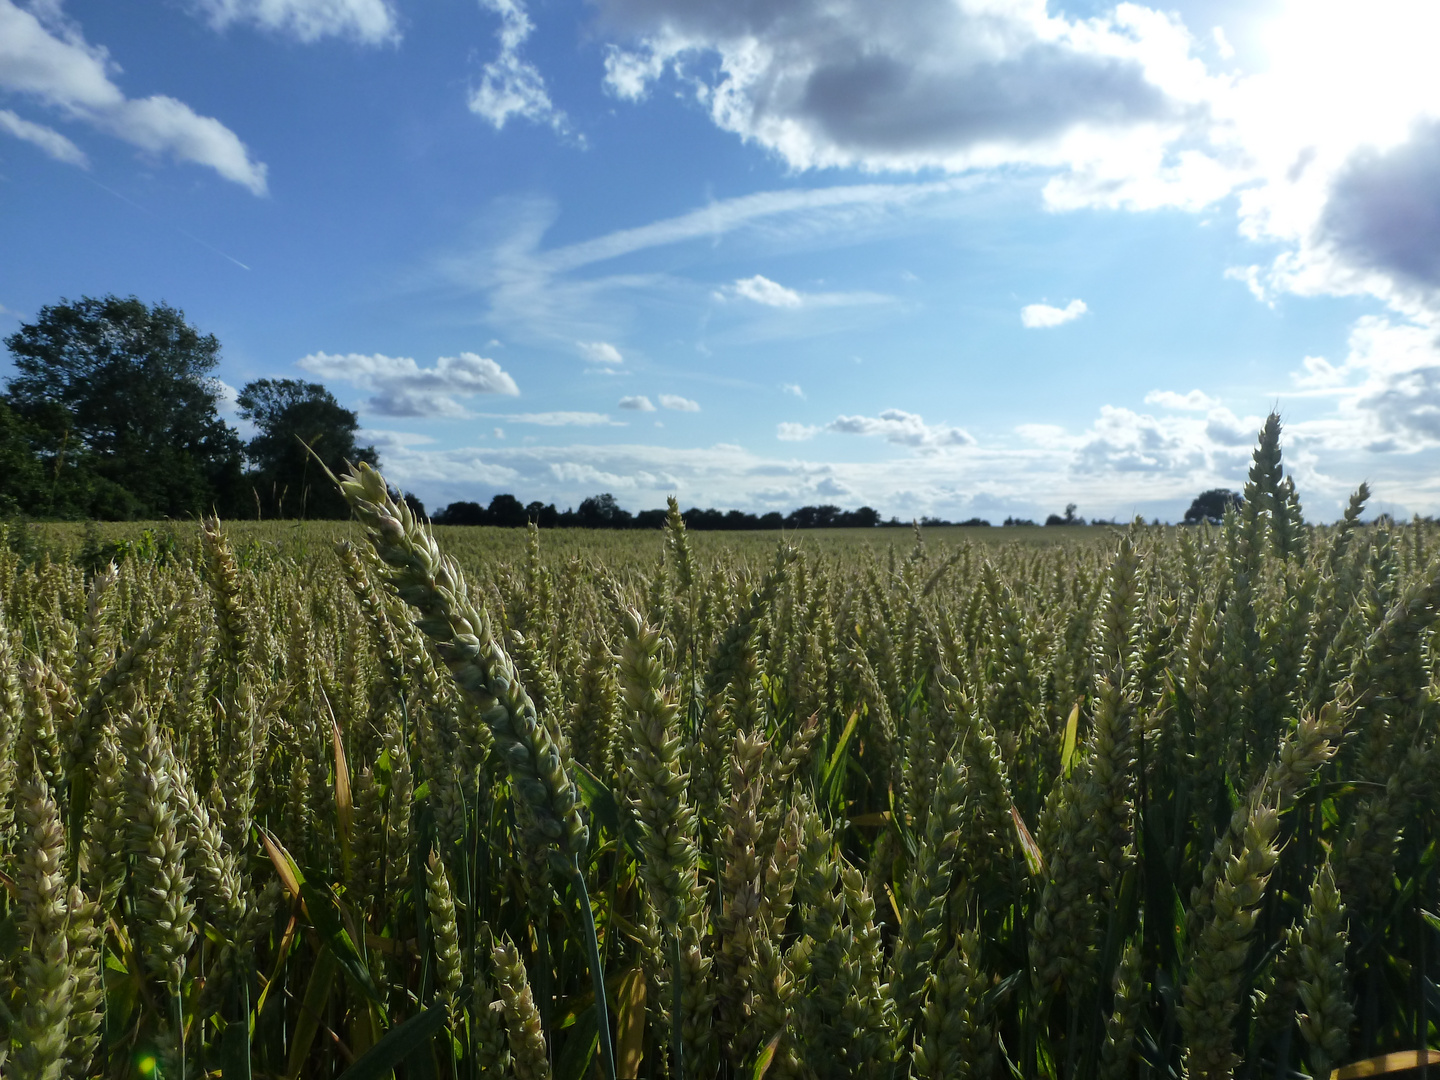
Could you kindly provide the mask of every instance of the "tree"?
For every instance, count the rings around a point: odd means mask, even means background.
[[[111,295],[44,307],[35,320],[4,339],[19,373],[8,380],[9,406],[28,424],[37,454],[49,454],[55,480],[51,495],[60,495],[59,478],[72,468],[69,510],[88,503],[86,511],[126,517],[194,516],[214,509],[229,512],[240,489],[241,447],[237,434],[218,416],[219,384],[211,375],[219,360],[219,342],[188,324],[182,312],[163,303],[150,307],[134,297],[123,299]],[[61,515],[68,511],[62,500],[46,512]],[[98,503],[89,496],[104,491]]]
[[[1184,516],[1184,523],[1189,524],[1197,524],[1204,519],[1218,525],[1223,519],[1226,509],[1232,507],[1238,510],[1244,504],[1241,495],[1229,489],[1213,489],[1203,492],[1195,498]]]
[[[1076,516],[1077,504],[1070,503],[1065,506],[1065,513],[1063,517],[1052,513],[1046,518],[1045,526],[1052,526],[1085,525],[1085,520]]]
[[[525,506],[526,519],[541,528],[551,528],[558,527],[560,520],[560,515],[554,503],[546,504],[539,500],[533,500]]]
[[[589,497],[582,501],[577,511],[578,523],[581,527],[594,528],[630,528],[633,523],[633,517],[630,512],[621,508],[612,494],[605,493],[600,495]]]
[[[320,462],[338,477],[348,466],[364,462],[377,466],[379,458],[373,446],[356,446],[357,414],[342,407],[323,385],[288,379],[278,380],[265,378],[245,384],[237,398],[240,415],[256,424],[258,432],[245,449],[253,470],[246,477],[262,512],[274,517],[347,518],[350,511],[342,495],[320,467]]]
[[[513,494],[503,493],[492,497],[487,514],[488,524],[504,527],[524,527],[528,521],[525,506]]]

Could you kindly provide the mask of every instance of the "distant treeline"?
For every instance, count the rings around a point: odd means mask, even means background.
[[[555,505],[535,501],[525,504],[512,494],[496,494],[487,507],[472,501],[453,502],[436,512],[431,521],[438,525],[486,525],[504,527],[522,527],[533,521],[542,528],[659,529],[667,516],[667,509],[650,509],[633,513],[620,507],[613,496],[608,493],[584,499],[577,509],[558,510]],[[681,512],[687,529],[718,531],[836,528],[902,527],[910,524],[897,518],[883,519],[878,511],[866,505],[851,511],[832,505],[803,506],[785,515],[776,510],[760,515],[742,511],[692,508]],[[976,517],[959,523],[926,516],[920,523],[926,526],[990,526],[990,522]],[[419,505],[411,498],[412,509]]]

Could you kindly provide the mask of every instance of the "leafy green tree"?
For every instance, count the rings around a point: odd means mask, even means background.
[[[183,312],[162,303],[152,307],[134,298],[108,296],[51,305],[5,340],[18,373],[8,380],[8,404],[22,423],[33,452],[51,474],[49,505],[36,510],[49,516],[188,517],[216,509],[228,513],[239,490],[242,450],[237,434],[218,416],[219,384],[211,375],[219,360],[219,342],[186,323]]]
[[[247,383],[237,397],[240,415],[256,424],[258,431],[245,449],[253,469],[246,477],[252,490],[254,503],[269,517],[349,518],[349,507],[315,458],[338,477],[348,466],[363,461],[376,466],[379,458],[373,446],[356,446],[357,414],[342,407],[324,385],[288,379],[278,380],[266,378]]]
[[[1245,502],[1240,494],[1228,489],[1210,489],[1197,496],[1184,516],[1184,524],[1196,524],[1205,519],[1217,525],[1224,517],[1227,508],[1232,507],[1238,510]]]
[[[44,465],[35,451],[35,427],[0,400],[0,516],[8,517],[19,514],[36,515],[38,509],[49,500]]]
[[[633,523],[633,517],[629,512],[620,507],[613,494],[605,493],[600,495],[589,497],[582,501],[577,512],[577,522],[581,527],[596,528],[629,528]]]

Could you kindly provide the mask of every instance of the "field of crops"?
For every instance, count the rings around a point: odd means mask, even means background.
[[[1363,485],[1340,525],[1304,526],[1273,416],[1260,436],[1243,508],[1220,527],[1092,529],[1049,545],[1057,530],[874,531],[868,536],[687,536],[676,511],[662,534],[426,529],[367,468],[345,482],[359,526],[184,525],[107,539],[12,534],[0,554],[0,1069],[6,1077],[540,1078],[621,1077],[1294,1077],[1389,1053],[1391,1068],[1437,1042],[1437,784],[1437,529],[1423,523],[1359,525]]]

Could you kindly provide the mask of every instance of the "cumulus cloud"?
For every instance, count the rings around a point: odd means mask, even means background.
[[[672,394],[659,394],[659,402],[664,408],[677,411],[694,412],[700,411],[700,406],[696,401]]]
[[[782,441],[805,441],[811,439],[822,429],[818,426],[807,425],[795,422],[782,422],[777,425],[776,438]]]
[[[380,354],[330,354],[319,352],[303,357],[297,364],[301,369],[323,378],[342,380],[373,393],[364,405],[367,411],[380,415],[399,417],[465,418],[473,415],[456,399],[483,394],[518,395],[519,390],[512,377],[495,361],[470,352],[462,352],[456,357],[440,357],[432,368],[421,368],[413,358],[387,356]]]
[[[927,425],[920,415],[897,409],[886,409],[876,417],[842,415],[825,426],[825,430],[838,433],[880,437],[893,444],[918,448],[973,446],[976,440],[964,430],[944,424]]]
[[[1144,399],[1146,404],[1155,404],[1167,409],[1182,411],[1207,411],[1218,405],[1218,401],[1196,388],[1183,394],[1174,391],[1156,390],[1147,393]]]
[[[394,6],[387,0],[192,0],[192,6],[217,29],[223,29],[235,23],[246,23],[308,43],[328,37],[346,38],[368,46],[397,42],[400,36]]]
[[[1088,311],[1087,305],[1080,299],[1071,300],[1063,309],[1042,303],[1036,303],[1024,306],[1021,312],[1021,323],[1027,328],[1053,328],[1075,320]]]
[[[1403,289],[1434,296],[1440,289],[1440,120],[1416,123],[1407,140],[1383,153],[1369,148],[1359,151],[1341,169],[1334,180],[1318,226],[1319,237],[1349,264],[1386,275]]]
[[[1081,130],[1111,131],[1181,122],[1187,101],[1176,93],[1177,79],[1154,70],[1174,55],[1176,32],[1170,22],[1127,18],[1127,7],[1109,19],[1074,22],[1047,14],[1044,4],[956,4],[941,0],[909,0],[884,4],[863,0],[791,0],[739,7],[721,0],[675,5],[659,0],[602,0],[607,23],[628,42],[607,57],[606,89],[622,98],[639,99],[649,83],[668,70],[682,72],[718,125],[774,151],[793,167],[851,166],[910,169],[931,166],[959,169],[1000,161],[1046,163],[1066,157],[1065,140]],[[708,80],[695,71],[714,70]]]
[[[1205,450],[1190,426],[1179,428],[1122,407],[1103,405],[1097,420],[1078,449],[1073,467],[1076,472],[1131,472],[1190,473],[1206,465]]]
[[[1413,453],[1440,445],[1440,331],[1436,327],[1396,321],[1378,315],[1360,318],[1350,335],[1348,356],[1338,365],[1317,357],[1305,358],[1305,374],[1296,373],[1297,384],[1319,386],[1336,400],[1335,415],[1296,427],[1329,450],[1360,449],[1384,453]]]
[[[779,385],[782,392],[794,396],[803,400],[805,399],[805,395],[800,385],[795,383],[783,383]]]
[[[784,308],[795,308],[801,306],[802,298],[798,292],[783,286],[759,274],[750,278],[736,280],[730,288],[735,295],[769,307]]]
[[[10,110],[0,109],[0,130],[17,138],[35,145],[55,160],[85,168],[89,167],[88,158],[71,140],[52,128],[23,119]]]
[[[1221,59],[1226,60],[1232,59],[1235,55],[1235,50],[1222,26],[1217,25],[1212,28],[1212,38],[1217,52]]]
[[[239,138],[216,119],[199,115],[177,99],[161,95],[138,99],[127,98],[110,77],[117,69],[104,48],[86,43],[78,27],[59,16],[58,5],[43,5],[30,12],[9,0],[0,0],[0,91],[17,94],[111,134],[143,150],[206,166],[257,195],[266,193],[266,166],[254,160]],[[84,155],[58,133],[16,116],[16,122],[3,125],[9,133],[36,143],[53,156],[80,165]]]
[[[482,5],[497,14],[502,22],[496,34],[500,44],[500,54],[482,69],[480,84],[471,90],[468,102],[470,110],[484,119],[498,131],[513,117],[549,125],[557,131],[567,130],[566,114],[554,106],[546,89],[543,77],[535,65],[521,57],[520,50],[534,29],[522,0],[481,0]]]
[[[633,443],[544,445],[530,436],[521,447],[487,441],[487,449],[387,444],[386,476],[432,503],[476,496],[475,488],[500,471],[511,477],[499,490],[571,505],[598,490],[625,491],[628,509],[662,506],[666,495],[677,492],[684,505],[739,507],[759,512],[839,499],[851,506],[866,504],[904,519],[929,514],[960,520],[978,515],[997,522],[1010,515],[1035,518],[1075,501],[1087,517],[1178,519],[1199,490],[1243,485],[1262,416],[1235,414],[1221,406],[1156,415],[1108,404],[1081,425],[1026,424],[1011,438],[993,438],[955,454],[926,449],[925,433],[942,429],[905,414],[876,417],[900,422],[902,444],[915,447],[900,475],[883,453],[868,460],[828,461],[814,438],[826,428],[787,421],[775,429],[784,453],[770,456],[727,444],[691,448]],[[1400,325],[1378,319],[1353,338],[1351,354],[1336,365],[1348,380],[1334,412],[1286,418],[1282,440],[1287,470],[1294,474],[1310,520],[1335,520],[1359,479],[1367,479],[1389,505],[1428,514],[1440,509],[1440,485],[1433,476],[1433,453],[1415,452],[1440,445],[1440,346]],[[601,414],[513,414],[514,423],[615,424]],[[839,430],[889,437],[892,428],[842,416]]]
[[[1205,426],[1205,434],[1212,444],[1220,447],[1249,448],[1253,446],[1258,438],[1259,424],[1252,422],[1243,422],[1228,409],[1216,406],[1208,411]]]
[[[623,356],[615,346],[607,342],[601,341],[581,341],[576,343],[587,362],[603,365],[615,365],[623,362]]]
[[[1440,178],[1440,86],[1434,79],[1431,43],[1440,32],[1440,8],[1406,0],[1377,0],[1373,3],[1286,4],[1267,29],[1268,68],[1227,84],[1212,98],[1213,142],[1231,169],[1243,236],[1280,245],[1280,252],[1268,266],[1249,268],[1245,281],[1262,300],[1288,292],[1304,295],[1372,295],[1404,315],[1440,315],[1440,262],[1433,253],[1440,240],[1440,209],[1434,186]]]
[[[655,406],[646,395],[635,395],[622,397],[618,403],[618,408],[625,410],[630,410],[646,412],[655,412]]]
[[[1222,27],[1191,27],[1159,7],[1126,2],[1097,17],[1072,17],[1041,0],[1011,3],[941,0],[787,0],[738,6],[725,0],[597,0],[608,35],[605,87],[620,99],[639,101],[658,80],[670,79],[679,93],[693,93],[718,126],[772,151],[794,170],[850,165],[875,172],[934,168],[957,174],[1025,165],[1051,172],[1043,193],[1050,208],[1203,209],[1235,194],[1242,236],[1280,249],[1269,264],[1236,273],[1263,300],[1285,293],[1376,296],[1402,314],[1440,319],[1440,82],[1433,77],[1433,42],[1440,37],[1440,7],[1422,0],[1282,0],[1256,15],[1246,34],[1263,44],[1264,67],[1235,68],[1235,50]]]

